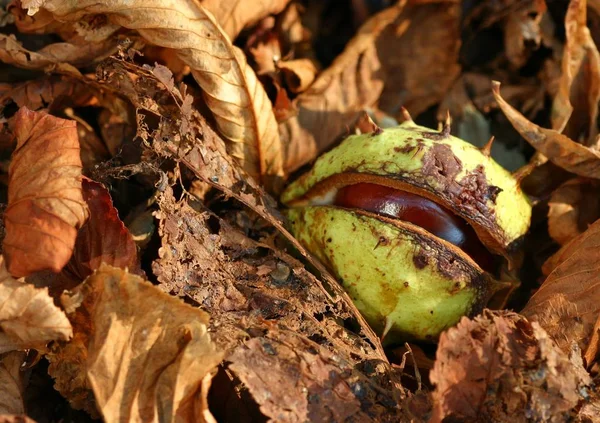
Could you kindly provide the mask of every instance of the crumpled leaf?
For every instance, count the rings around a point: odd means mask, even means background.
[[[0,61],[19,67],[27,69],[41,69],[52,68],[62,73],[69,74],[77,76],[81,75],[75,66],[88,65],[93,62],[97,62],[109,56],[117,51],[117,43],[112,40],[108,40],[97,43],[90,43],[86,45],[75,45],[68,43],[56,43],[48,45],[35,52],[24,48],[17,40],[14,35],[8,35],[0,34]]]
[[[271,103],[252,69],[248,64],[242,51],[234,46],[210,13],[198,3],[192,0],[179,1],[173,0],[154,0],[118,1],[107,4],[89,0],[74,3],[66,0],[23,0],[21,5],[32,13],[43,7],[62,20],[76,20],[86,14],[105,14],[110,21],[129,29],[136,29],[148,41],[159,46],[176,49],[180,58],[190,66],[192,74],[203,90],[206,103],[213,113],[219,129],[229,141],[228,152],[237,159],[247,172],[271,187],[278,185],[283,176],[281,144]]]
[[[32,285],[18,281],[11,277],[6,270],[4,263],[4,259],[0,256],[0,354],[11,350],[35,348],[43,351],[47,343],[53,340],[68,340],[72,335],[72,328],[64,312],[54,305],[53,299],[49,296],[47,288],[37,288]]]
[[[90,217],[78,233],[73,256],[63,271],[76,284],[80,283],[103,263],[124,269],[134,274],[141,274],[141,270],[136,245],[130,233],[119,217],[118,212],[114,206],[109,192],[103,185],[85,177],[82,182],[83,197],[89,207]]]
[[[597,126],[598,106],[600,99],[600,56],[587,26],[587,13],[586,0],[575,0],[570,2],[565,19],[566,39],[562,61],[562,70],[559,82],[559,89],[553,103],[551,112],[552,128],[577,141],[582,140],[584,144],[589,145],[598,132]]]
[[[0,415],[11,414],[25,414],[25,407],[23,398],[25,386],[24,380],[24,374],[21,370],[25,359],[25,353],[20,351],[12,351],[0,356]]]
[[[328,69],[322,72],[308,90],[297,97],[298,116],[287,120],[280,125],[280,133],[286,147],[285,160],[285,169],[289,172],[297,169],[311,160],[351,127],[365,108],[374,106],[379,101],[378,108],[393,116],[399,116],[403,105],[415,116],[442,99],[461,69],[458,65],[460,5],[455,2],[441,2],[407,5],[401,2],[377,14],[366,22]],[[424,26],[431,30],[423,31]]]
[[[453,421],[500,421],[523,422],[530,421],[565,422],[570,412],[582,398],[582,389],[592,381],[582,365],[578,349],[569,358],[553,342],[545,331],[535,322],[531,323],[518,314],[506,311],[496,312],[487,310],[473,320],[463,317],[458,325],[443,333],[440,338],[434,366],[430,374],[430,380],[437,385],[433,393],[434,409],[430,422]]]
[[[563,351],[569,351],[572,343],[577,343],[580,349],[585,352],[588,366],[594,358],[595,353],[587,353],[588,348],[596,348],[589,342],[595,331],[594,328],[600,316],[600,279],[598,275],[600,271],[600,261],[598,256],[600,249],[600,220],[598,220],[583,233],[564,246],[544,264],[544,271],[549,275],[540,288],[531,298],[521,313],[530,320],[538,322],[556,342]]]
[[[254,338],[234,351],[228,358],[230,370],[242,381],[259,405],[262,413],[276,421],[301,422],[342,422],[352,418],[362,422],[374,421],[360,409],[360,403],[355,395],[356,390],[362,389],[359,381],[353,387],[346,383],[343,371],[335,361],[331,353],[318,345],[300,337],[292,332],[278,334],[272,333],[266,337]],[[311,398],[318,398],[318,401],[310,401]]]
[[[305,91],[313,82],[316,76],[317,70],[312,60],[304,58],[304,59],[289,60],[287,61],[281,60],[277,62],[277,67],[283,74],[288,87],[292,93],[299,93]]]
[[[587,147],[577,143],[557,131],[543,128],[531,122],[502,98],[499,91],[500,83],[494,81],[493,90],[494,96],[500,108],[509,120],[513,126],[535,149],[543,154],[551,161],[558,166],[568,171],[585,177],[600,179],[600,152],[592,147]]]
[[[69,311],[78,307],[70,316],[74,329],[74,340],[49,354],[51,364],[49,371],[56,379],[56,388],[76,407],[92,411],[93,401],[88,389],[92,389],[97,406],[105,421],[157,422],[162,421],[212,421],[201,391],[210,380],[210,373],[221,360],[221,355],[213,344],[207,331],[208,315],[163,292],[148,282],[123,270],[104,264],[70,295],[63,295],[62,302]]]
[[[71,100],[73,104],[83,107],[91,105],[97,100],[95,97],[96,93],[87,85],[78,80],[62,75],[53,75],[48,77],[27,81],[13,86],[0,95],[0,105],[5,106],[11,101],[15,103],[19,108],[25,106],[31,110],[37,110],[43,107],[50,106],[55,100],[67,97]]]
[[[274,15],[280,13],[291,0],[243,0],[233,1],[211,0],[201,0],[202,6],[212,13],[215,19],[220,25],[231,40],[235,39],[242,29],[254,25],[261,19],[269,15]]]
[[[78,229],[88,218],[88,209],[81,192],[81,162],[75,122],[54,117],[42,112],[33,112],[23,106],[14,118],[14,131],[17,141],[17,149],[12,155],[9,171],[8,204],[4,217],[6,236],[3,242],[3,250],[10,273],[15,276],[26,276],[34,272],[47,269],[58,273],[71,257]]]
[[[548,216],[548,230],[551,237],[560,245],[564,245],[585,231],[588,226],[600,218],[600,198],[597,197],[600,190],[600,185],[597,181],[581,178],[573,178],[562,185],[551,193],[551,197],[548,203],[549,207]]]

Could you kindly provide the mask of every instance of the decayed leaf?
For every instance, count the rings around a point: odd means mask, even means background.
[[[29,69],[43,69],[53,67],[60,72],[80,76],[80,72],[73,66],[82,65],[89,65],[90,63],[99,61],[109,56],[117,51],[117,44],[114,40],[109,40],[97,43],[92,43],[81,46],[68,43],[57,43],[48,45],[35,52],[27,50],[17,41],[14,35],[8,35],[0,34],[0,61],[19,67]]]
[[[552,192],[549,202],[548,223],[548,230],[551,237],[560,245],[564,245],[585,231],[589,225],[600,218],[600,198],[597,196],[600,191],[600,186],[597,181],[581,178],[575,178],[568,181]]]
[[[203,384],[210,382],[210,373],[221,360],[221,355],[216,349],[207,332],[208,315],[163,292],[148,282],[123,270],[103,265],[70,295],[62,298],[68,309],[81,304],[70,317],[74,328],[74,340],[63,347],[58,348],[49,355],[51,363],[49,371],[56,379],[56,388],[76,406],[91,410],[93,403],[88,389],[92,389],[97,406],[106,421],[156,422],[161,421],[211,421],[207,410],[197,408],[201,402]]]
[[[7,272],[4,265],[4,261],[0,256],[0,353],[18,349],[27,349],[32,348],[44,350],[47,343],[53,340],[68,340],[72,335],[72,328],[64,312],[54,305],[53,299],[49,296],[47,288],[39,289],[32,285],[15,280]]]
[[[12,100],[19,107],[25,106],[31,110],[37,110],[43,107],[46,107],[59,98],[69,98],[72,103],[81,107],[92,105],[96,101],[94,91],[87,85],[76,79],[64,76],[53,75],[47,77],[29,81],[12,86],[0,95],[0,105],[5,106]]]
[[[66,0],[23,0],[22,7],[30,9],[30,14],[38,8],[44,8],[63,20],[75,20],[86,14],[105,14],[111,22],[130,29],[136,29],[148,41],[159,46],[176,49],[180,58],[190,66],[193,75],[203,90],[206,103],[214,115],[219,129],[230,142],[228,146],[229,153],[237,159],[248,173],[273,187],[283,176],[281,145],[271,102],[241,50],[234,46],[210,13],[198,3],[192,0],[179,1],[173,0],[156,0],[116,1],[109,4],[88,0],[74,3]]]
[[[211,0],[201,0],[201,5],[211,12],[215,19],[220,25],[231,40],[235,39],[242,29],[251,26],[256,23],[261,19],[272,14],[274,15],[280,13],[291,0],[243,0],[233,1]]]
[[[589,227],[589,229],[564,246],[544,265],[544,269],[549,275],[540,288],[531,298],[521,313],[529,319],[537,321],[542,326],[564,351],[569,351],[572,343],[577,343],[580,349],[585,352],[590,346],[590,340],[594,332],[594,327],[600,315],[600,262],[599,258],[600,246],[600,220]],[[586,358],[594,359],[586,353]]]
[[[25,386],[23,380],[22,365],[25,359],[25,352],[13,351],[0,356],[0,415],[9,414],[25,414],[25,408],[23,396]]]
[[[266,337],[252,339],[228,356],[231,371],[242,381],[258,404],[262,413],[275,421],[298,422],[343,422],[351,418],[361,422],[369,422],[374,421],[360,409],[360,403],[355,395],[356,390],[364,389],[359,381],[353,387],[346,383],[343,371],[329,352],[318,345],[291,332],[286,333],[271,333]],[[310,401],[311,398],[318,398],[318,401]]]
[[[14,118],[14,131],[17,141],[17,148],[12,156],[9,170],[8,205],[4,217],[6,232],[3,247],[8,269],[13,276],[26,276],[36,271],[48,269],[58,273],[71,257],[78,229],[88,217],[88,209],[81,192],[81,162],[75,122],[57,118],[42,112],[34,112],[22,107]]]
[[[213,215],[201,204],[187,200],[176,201],[170,187],[164,185],[157,199],[159,210],[156,214],[161,242],[158,259],[153,262],[152,269],[164,290],[188,298],[210,312],[215,341],[225,352],[275,327],[298,331],[303,338],[314,339],[341,358],[341,367],[345,361],[355,368],[364,365],[368,370],[345,374],[345,383],[352,383],[361,378],[370,380],[355,396],[365,409],[375,409],[378,415],[394,415],[396,411],[379,405],[392,403],[402,390],[389,366],[378,339],[361,318],[348,297],[318,262],[311,262],[322,272],[320,280],[307,271],[301,264],[270,244],[268,240],[260,243],[249,238],[238,228]],[[161,118],[158,127],[152,134],[141,128],[138,135],[162,157],[171,157],[189,168],[202,182],[221,191],[244,204],[282,232],[304,254],[308,254],[283,227],[282,217],[274,206],[275,202],[251,180],[244,180],[243,175],[225,152],[224,143],[195,109],[180,106],[186,86],[177,87],[161,74],[159,83],[156,72],[120,61],[114,61],[103,67],[102,74],[108,78],[102,83],[108,86],[120,86],[138,109],[138,120],[142,120],[145,111]],[[357,321],[369,342],[342,327],[337,319]],[[129,74],[138,76],[132,85],[124,82]],[[374,370],[368,366],[372,359],[383,364]],[[386,388],[391,379],[395,385]],[[163,100],[173,98],[172,104]],[[155,93],[151,99],[147,93]]]
[[[570,358],[558,348],[537,323],[531,323],[516,313],[486,311],[473,320],[464,317],[459,324],[441,335],[434,366],[429,376],[436,387],[433,393],[434,411],[430,422],[453,421],[499,421],[524,422],[529,421],[562,422],[567,419],[571,410],[582,400],[581,389],[590,384],[591,379],[583,367],[578,351],[574,351]]]
[[[118,212],[112,203],[111,197],[107,189],[100,183],[84,178],[82,182],[83,197],[89,207],[90,217],[78,233],[73,256],[63,271],[76,284],[80,283],[103,263],[116,267],[127,269],[132,273],[137,274],[141,272],[136,245],[131,235],[119,217]]]
[[[494,96],[499,106],[516,130],[537,150],[546,156],[552,162],[566,170],[581,176],[592,178],[600,179],[600,152],[594,148],[584,146],[575,142],[566,136],[554,130],[542,128],[532,123],[502,98],[499,91],[500,83],[494,81],[493,90]]]
[[[573,0],[569,4],[565,20],[566,36],[558,94],[554,99],[552,110],[552,128],[578,141],[582,139],[585,145],[587,140],[593,140],[597,132],[598,104],[600,100],[600,56],[592,38],[586,22],[587,14],[586,0]]]
[[[351,127],[364,109],[379,103],[379,108],[392,116],[399,116],[402,105],[415,116],[440,100],[450,87],[460,70],[458,63],[460,6],[455,2],[432,2],[428,4],[408,4],[400,2],[369,19],[328,69],[322,72],[308,90],[297,97],[298,116],[280,124],[280,132],[286,146],[285,169],[291,172],[311,160]],[[424,26],[431,30],[423,31]]]

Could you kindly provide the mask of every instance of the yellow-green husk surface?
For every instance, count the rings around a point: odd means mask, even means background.
[[[449,245],[445,241],[428,239],[426,234],[419,233],[419,229],[409,224],[401,227],[383,222],[376,217],[336,207],[320,206],[291,209],[287,212],[291,228],[297,239],[329,267],[338,276],[346,290],[359,310],[380,334],[387,324],[391,325],[387,342],[397,339],[412,339],[433,340],[443,330],[457,323],[461,316],[469,314],[476,308],[480,311],[484,299],[489,295],[490,277],[467,259],[457,258],[448,251]]]

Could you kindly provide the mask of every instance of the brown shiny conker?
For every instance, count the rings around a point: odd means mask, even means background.
[[[472,227],[468,223],[440,205],[428,199],[416,194],[372,183],[358,183],[339,188],[334,201],[334,205],[347,208],[364,210],[409,222],[422,228],[434,235],[455,245],[467,254],[484,270],[493,271],[494,265],[494,258],[480,241]]]

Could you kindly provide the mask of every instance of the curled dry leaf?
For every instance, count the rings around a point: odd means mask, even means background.
[[[112,40],[108,40],[97,43],[92,43],[85,45],[76,45],[68,43],[56,43],[48,45],[36,52],[25,49],[16,39],[13,35],[8,35],[0,34],[0,61],[19,67],[29,69],[38,70],[50,68],[61,73],[70,74],[76,76],[81,76],[80,72],[73,66],[83,66],[104,59],[117,51],[117,43]]]
[[[298,116],[287,120],[280,125],[280,133],[286,147],[285,160],[285,171],[294,171],[311,160],[351,127],[364,109],[373,106],[379,101],[379,108],[392,116],[399,116],[401,107],[405,107],[415,116],[442,99],[459,72],[458,57],[460,42],[459,22],[460,18],[460,5],[455,2],[433,2],[426,4],[400,2],[374,16],[366,22],[328,69],[322,72],[308,90],[297,97]],[[428,31],[422,31],[423,27],[432,28]]]
[[[25,360],[25,353],[20,351],[11,351],[0,356],[0,415],[13,414],[17,415],[25,413],[24,397],[24,390],[25,386],[24,379],[24,372],[22,372],[22,365]]]
[[[277,63],[277,67],[283,74],[288,87],[293,93],[299,93],[305,91],[313,82],[317,73],[317,70],[312,60],[304,58],[306,59],[299,59],[286,61],[282,60]]]
[[[591,383],[591,379],[583,367],[577,350],[570,358],[558,348],[537,323],[531,323],[516,313],[486,311],[473,320],[464,317],[459,324],[441,335],[434,366],[430,374],[431,381],[436,385],[433,395],[434,409],[430,422],[453,421],[500,421],[523,422],[530,421],[565,422],[571,411],[582,398],[582,389]]]
[[[9,171],[8,204],[4,217],[6,236],[3,242],[3,247],[8,269],[13,276],[26,276],[34,272],[47,269],[58,273],[71,257],[78,229],[88,218],[88,209],[81,192],[81,162],[75,122],[54,117],[42,112],[34,112],[23,106],[15,116],[13,131],[17,140],[17,149],[12,155]]]
[[[200,407],[203,385],[210,382],[210,374],[221,360],[221,355],[216,349],[207,331],[208,315],[163,292],[152,284],[124,270],[103,265],[72,293],[63,296],[62,300],[67,310],[79,306],[70,316],[74,329],[74,341],[56,349],[49,356],[51,363],[49,371],[56,380],[56,388],[76,407],[84,407],[92,411],[93,401],[88,389],[92,389],[96,404],[105,421],[199,421],[211,421],[209,411]]]
[[[134,274],[140,274],[141,270],[136,245],[131,235],[119,217],[118,212],[113,205],[111,197],[107,189],[100,183],[84,178],[82,182],[83,196],[89,208],[90,217],[78,233],[73,256],[62,272],[76,285],[86,278],[103,263],[128,270]]]
[[[589,145],[588,140],[592,141],[597,133],[598,104],[600,100],[600,56],[587,26],[587,13],[586,0],[575,0],[570,2],[565,19],[566,39],[562,61],[562,70],[559,81],[559,90],[554,100],[551,113],[552,128],[577,141],[582,139],[584,143]]]
[[[6,270],[3,260],[0,256],[0,353],[18,349],[28,349],[32,348],[44,350],[47,343],[53,340],[68,340],[72,335],[72,328],[64,312],[54,305],[53,299],[49,296],[47,288],[39,289],[30,284],[18,281],[11,277]]]
[[[600,198],[597,196],[600,191],[600,185],[597,181],[581,178],[573,178],[562,185],[552,192],[549,202],[548,221],[548,230],[551,237],[560,245],[564,245],[585,231],[588,226],[600,218]]]
[[[237,159],[248,173],[272,188],[283,177],[282,152],[277,126],[271,103],[252,69],[248,64],[242,51],[234,46],[210,13],[198,3],[192,0],[179,1],[171,0],[154,0],[116,1],[109,4],[88,0],[74,3],[66,0],[23,0],[22,7],[30,9],[30,14],[38,8],[44,8],[62,20],[76,20],[87,14],[105,14],[111,23],[115,23],[129,29],[135,29],[147,40],[156,45],[177,50],[179,57],[190,66],[193,75],[203,90],[206,103],[214,115],[219,129],[230,142],[228,146],[229,153]]]
[[[521,313],[529,319],[537,321],[542,326],[564,351],[569,351],[572,343],[577,343],[580,349],[585,352],[588,366],[597,353],[588,352],[589,348],[597,348],[591,342],[600,313],[600,280],[598,276],[600,269],[600,219],[592,225],[582,234],[572,240],[562,248],[544,264],[544,272],[550,274],[540,288],[531,298]]]
[[[201,4],[211,13],[232,41],[235,39],[242,29],[253,25],[266,16],[280,13],[291,0],[243,0],[233,1],[211,0],[201,0]]]
[[[516,130],[538,151],[545,155],[550,161],[568,171],[584,177],[600,179],[600,152],[596,149],[584,146],[575,142],[566,136],[554,130],[542,128],[530,121],[514,108],[507,103],[500,95],[500,82],[494,82],[493,87],[494,96],[499,106]]]

